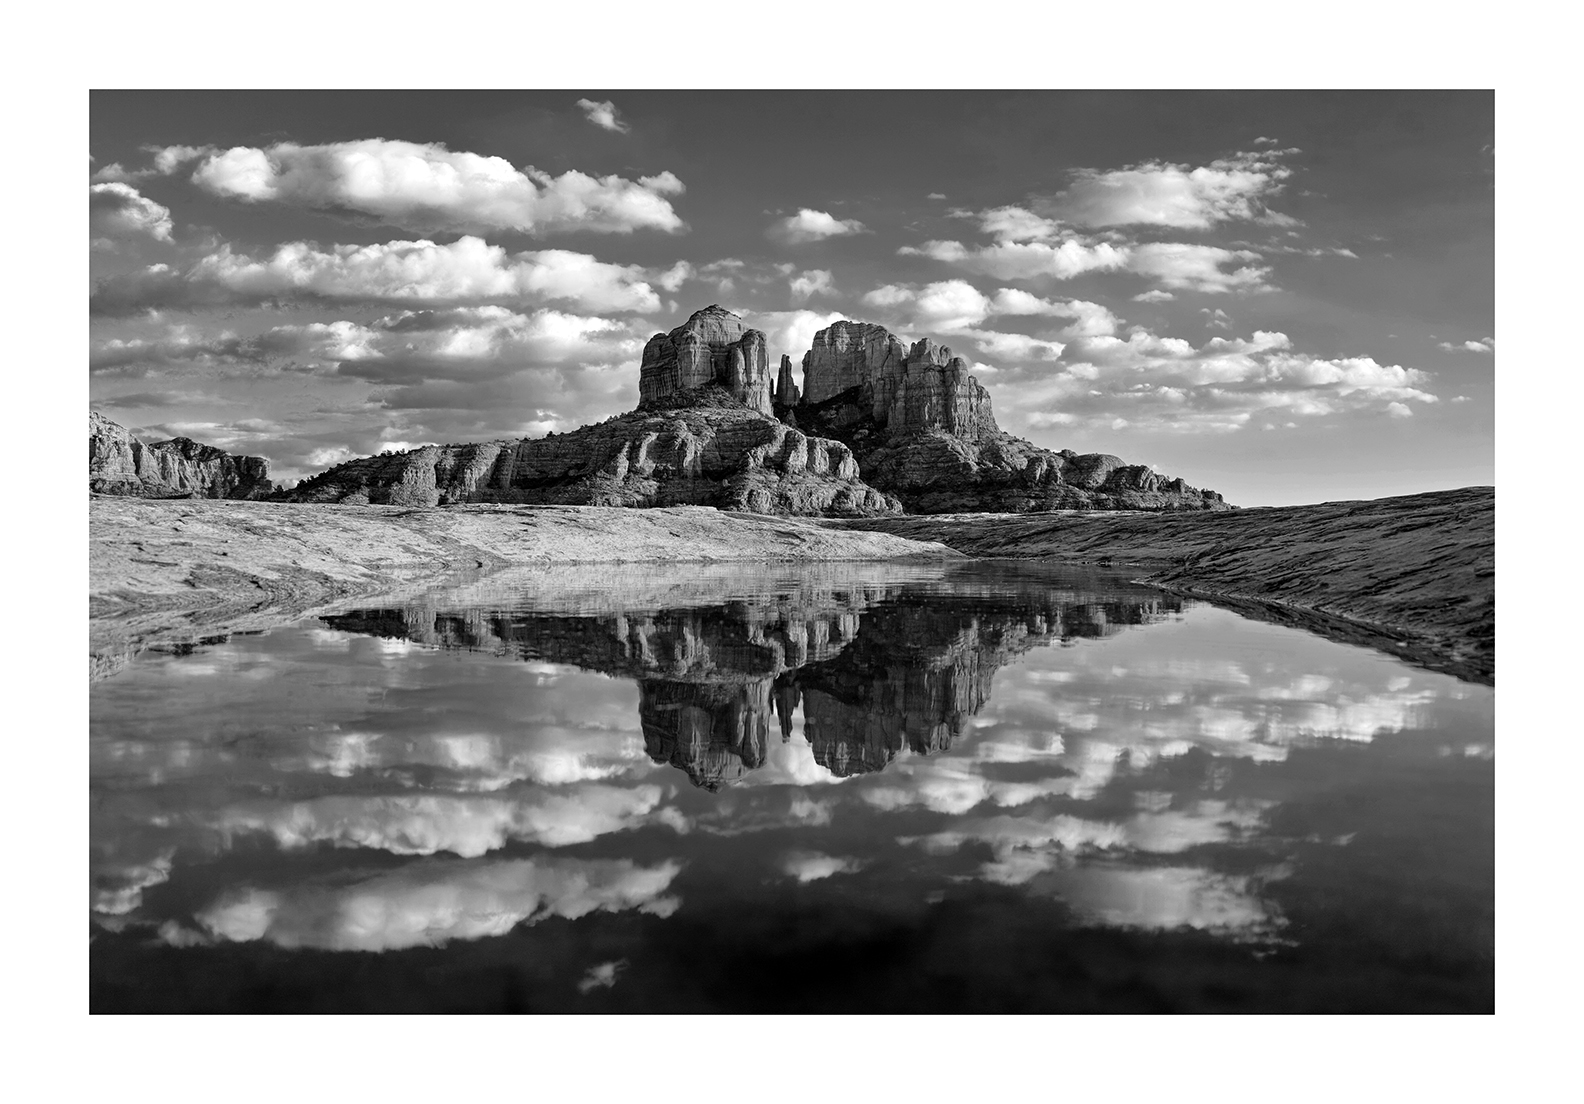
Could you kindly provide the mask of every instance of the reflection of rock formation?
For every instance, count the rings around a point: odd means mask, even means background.
[[[683,769],[695,784],[715,790],[765,763],[772,731],[790,740],[795,710],[802,709],[803,731],[817,761],[839,777],[882,769],[905,748],[924,755],[947,749],[963,734],[965,724],[988,700],[995,671],[1026,650],[1056,642],[1110,635],[1126,625],[1146,624],[1180,607],[1172,598],[1154,595],[1100,597],[1034,585],[1022,592],[971,596],[917,591],[904,582],[890,591],[850,593],[800,607],[772,597],[745,599],[718,606],[584,616],[486,611],[370,610],[323,618],[333,628],[571,665],[638,680],[645,747],[652,759]]]

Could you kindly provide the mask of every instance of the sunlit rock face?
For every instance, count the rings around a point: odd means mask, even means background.
[[[90,492],[141,497],[194,497],[224,499],[260,499],[274,490],[268,475],[268,461],[262,457],[234,455],[184,437],[145,445],[123,427],[96,412],[90,412]]]
[[[696,505],[788,516],[873,516],[901,512],[897,500],[861,482],[851,449],[839,442],[810,436],[728,399],[717,389],[695,397],[718,405],[635,412],[565,434],[524,441],[438,446],[354,460],[309,479],[281,497],[286,501],[431,506],[468,502],[645,507]]]
[[[746,328],[737,315],[714,305],[696,313],[681,328],[654,336],[645,348],[640,373],[640,402],[637,410],[573,432],[536,439],[427,447],[350,461],[311,478],[280,497],[287,501],[432,506],[466,502],[641,507],[696,505],[774,515],[864,517],[902,512],[899,500],[864,483],[851,449],[842,442],[809,435],[770,415],[773,403],[764,333]],[[783,365],[783,396],[797,397],[788,365]]]
[[[1058,641],[1109,636],[1129,625],[1150,624],[1180,607],[1169,598],[1095,602],[1080,595],[1029,594],[969,603],[932,596],[909,600],[892,591],[832,593],[805,603],[770,598],[745,600],[723,607],[667,609],[587,616],[488,612],[447,613],[421,608],[358,611],[322,619],[333,629],[409,639],[420,643],[567,664],[638,680],[644,748],[651,759],[683,770],[694,784],[713,791],[738,781],[766,763],[773,739],[791,740],[797,711],[815,762],[839,778],[882,770],[905,749],[923,756],[949,749],[990,696],[994,674],[1007,663],[1031,649]]]
[[[1109,455],[1053,452],[999,430],[988,394],[950,349],[924,338],[908,348],[881,325],[841,320],[818,332],[804,361],[803,395],[789,416],[803,429],[839,439],[854,448],[864,480],[898,497],[909,512],[1020,512],[1066,509],[1216,510],[1229,508],[1219,495]]]
[[[640,372],[640,411],[694,405],[697,391],[714,385],[749,408],[768,415],[772,409],[771,380],[764,332],[747,328],[739,316],[715,304],[694,313],[683,325],[665,334],[655,334],[644,347]]]

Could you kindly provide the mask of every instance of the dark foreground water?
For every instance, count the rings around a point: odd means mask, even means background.
[[[1127,584],[1123,576],[1026,566],[919,567],[823,565],[814,569],[602,568],[520,575],[175,653],[147,654],[91,690],[90,978],[93,1011],[1493,1011],[1493,692],[1378,655]]]

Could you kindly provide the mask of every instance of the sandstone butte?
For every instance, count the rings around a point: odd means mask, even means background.
[[[237,456],[183,437],[145,445],[122,426],[95,412],[90,412],[90,491],[94,493],[153,498],[185,497],[256,500],[266,498],[274,491],[266,458],[251,456]]]
[[[345,462],[274,497],[293,502],[426,506],[473,503],[655,507],[693,505],[774,515],[856,517],[971,511],[1026,512],[1059,509],[1225,510],[1222,496],[1109,455],[1050,451],[999,430],[986,392],[951,350],[925,338],[908,347],[879,325],[841,321],[819,332],[804,359],[801,388],[786,356],[772,379],[764,334],[713,304],[668,333],[655,333],[642,352],[637,409],[595,425],[544,438],[424,447]]]

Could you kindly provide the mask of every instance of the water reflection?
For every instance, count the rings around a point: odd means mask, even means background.
[[[645,748],[652,760],[682,769],[694,784],[714,792],[766,764],[771,740],[791,741],[798,713],[815,762],[838,778],[881,770],[905,748],[924,755],[949,749],[989,697],[994,673],[1012,659],[1038,646],[1107,637],[1125,627],[1157,623],[1182,609],[1179,601],[1142,589],[1124,598],[1060,589],[1012,589],[961,595],[931,579],[917,583],[822,591],[814,596],[759,595],[716,606],[566,615],[482,609],[454,612],[424,605],[358,611],[322,619],[332,629],[431,646],[568,665],[636,680]]]
[[[1171,1007],[1265,1007],[1320,986],[1304,1008],[1338,1008],[1355,999],[1401,1007],[1479,1007],[1490,991],[1492,691],[1132,585],[1112,575],[1030,567],[829,565],[816,569],[535,572],[166,655],[145,655],[92,689],[91,906],[97,1003],[150,1008],[149,977],[207,963],[186,985],[166,985],[170,1007],[246,1007],[222,950],[381,951],[385,981],[432,1008],[442,977],[401,957],[408,948],[476,946],[515,978],[507,1006],[660,1010],[793,1007],[850,1010],[957,1006],[947,994],[980,994],[991,1008],[1131,1008],[1129,993],[1071,985],[1096,964],[1092,932],[1125,939],[1126,975]],[[362,988],[331,998],[304,959],[270,966],[302,987],[296,1007],[357,1007]],[[884,954],[842,974],[829,970],[879,925],[898,933]],[[1221,997],[1181,980],[1213,958]],[[702,962],[683,946],[716,945]]]

